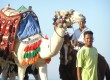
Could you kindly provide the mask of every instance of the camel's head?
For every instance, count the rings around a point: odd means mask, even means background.
[[[61,11],[57,11],[56,10],[55,15],[53,19],[54,23],[52,24],[56,27],[67,28],[71,28],[72,27],[72,23],[73,24],[84,19],[85,17],[80,13],[73,10],[67,11],[63,10]]]

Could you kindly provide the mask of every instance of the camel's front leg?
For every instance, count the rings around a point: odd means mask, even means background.
[[[8,74],[7,75],[9,65],[8,64],[6,61],[4,61],[1,66],[2,68],[2,80],[7,80],[8,76],[7,78]]]
[[[16,80],[16,74],[13,70],[13,72],[9,73],[9,80]]]
[[[23,80],[24,79],[24,75],[27,67],[24,67],[18,66],[18,80]]]
[[[33,75],[35,79],[36,80],[41,80],[39,74],[33,74]]]
[[[8,73],[7,69],[4,70],[3,68],[2,75],[2,80],[7,80],[8,76],[7,78],[7,71]]]
[[[47,71],[47,64],[42,64],[44,65],[39,66],[39,71],[40,79],[43,80],[48,80]]]

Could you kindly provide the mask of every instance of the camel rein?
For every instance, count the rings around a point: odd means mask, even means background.
[[[64,38],[64,36],[59,35],[55,28],[54,29],[54,30],[59,37]]]

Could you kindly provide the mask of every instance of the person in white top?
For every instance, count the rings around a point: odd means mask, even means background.
[[[82,17],[79,17],[79,21],[77,21],[77,22],[79,26],[79,28],[75,30],[72,36],[72,42],[76,41],[74,42],[77,43],[75,42],[79,43],[76,45],[80,44],[79,46],[81,47],[84,43],[84,39],[83,41],[84,35],[85,30],[86,31],[90,31],[91,30],[87,28],[85,24],[86,23],[86,19],[85,16],[81,15],[80,16]],[[74,44],[73,43],[73,45],[74,45]],[[76,46],[76,47],[77,47],[78,46]],[[79,49],[78,48],[78,50],[79,50]]]

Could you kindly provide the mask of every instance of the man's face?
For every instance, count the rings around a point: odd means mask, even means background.
[[[78,22],[79,24],[79,28],[82,29],[85,27],[85,23],[83,22]]]
[[[86,34],[84,37],[85,45],[89,47],[92,47],[93,39],[93,35],[89,34]]]

